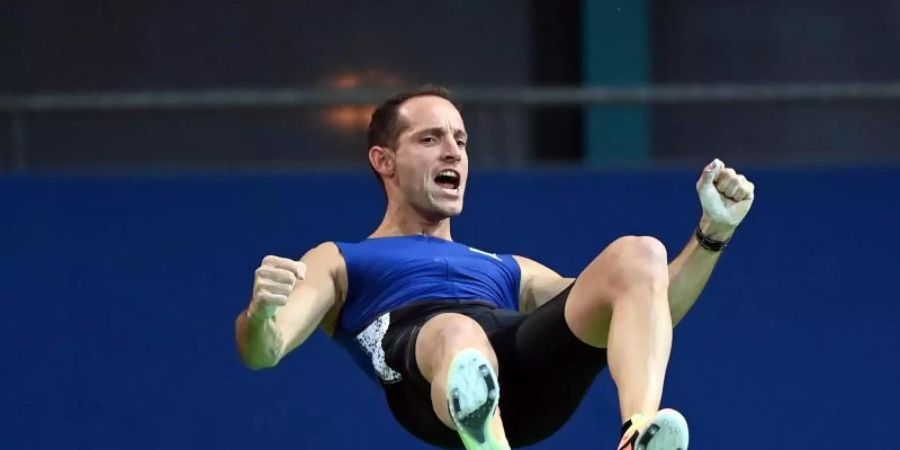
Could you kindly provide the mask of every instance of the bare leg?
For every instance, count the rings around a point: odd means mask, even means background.
[[[416,344],[416,358],[420,371],[431,384],[431,396],[433,409],[438,418],[451,429],[457,429],[450,415],[447,400],[447,383],[450,366],[454,356],[463,349],[475,349],[482,353],[492,365],[495,373],[500,373],[495,353],[483,329],[474,320],[459,314],[447,313],[438,315],[428,321],[419,332]],[[491,429],[495,438],[501,441],[507,441],[498,409],[491,423]]]
[[[663,245],[655,239],[647,237],[623,237],[612,243],[583,271],[576,281],[567,302],[565,314],[567,323],[577,337],[589,345],[607,349],[608,366],[618,390],[622,418],[623,422],[635,414],[653,417],[659,409],[666,370],[671,348],[672,322],[667,298],[668,280],[666,251]]]

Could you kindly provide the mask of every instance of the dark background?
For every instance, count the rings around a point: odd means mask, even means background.
[[[891,0],[841,1],[589,1],[439,0],[426,2],[276,1],[259,4],[236,2],[90,2],[47,0],[5,2],[0,10],[0,94],[250,88],[407,86],[431,81],[455,87],[490,87],[576,85],[586,83],[587,62],[600,66],[609,80],[645,66],[644,83],[663,85],[705,83],[819,83],[892,81],[900,78],[900,60],[894,56],[900,43],[900,4]],[[363,167],[365,110],[355,128],[329,126],[323,107],[290,111],[30,114],[20,116],[28,166],[33,169],[104,168],[193,168],[234,170],[244,168]],[[794,105],[673,105],[649,107],[651,145],[641,165],[696,166],[698,152],[712,152],[737,163],[792,165],[804,163],[847,164],[897,163],[900,111],[895,103]],[[465,110],[474,145],[473,158],[483,166],[537,166],[548,163],[578,165],[587,153],[619,150],[586,148],[581,108],[474,108]],[[604,37],[599,20],[618,24],[619,19],[645,22],[647,44],[642,47],[629,38]],[[14,157],[10,115],[0,118],[0,167],[11,168]],[[620,53],[631,55],[631,59],[610,57]]]

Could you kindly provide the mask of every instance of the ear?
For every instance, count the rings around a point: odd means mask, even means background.
[[[394,174],[395,168],[395,156],[393,151],[386,147],[374,146],[369,149],[369,160],[371,165],[375,171],[384,176],[389,178]]]

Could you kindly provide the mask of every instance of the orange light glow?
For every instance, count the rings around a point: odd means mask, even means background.
[[[328,108],[325,112],[325,120],[331,126],[343,132],[354,132],[366,130],[375,107],[370,105],[341,105]]]
[[[335,130],[348,133],[355,133],[366,130],[375,107],[374,105],[338,105],[327,108],[322,115],[325,123]],[[358,72],[343,72],[328,78],[326,84],[337,89],[351,89],[367,87],[395,87],[403,85],[403,80],[398,76],[379,69],[369,69]]]
[[[360,77],[351,73],[347,73],[336,76],[331,82],[332,86],[341,89],[349,89],[354,88],[359,86],[361,81]]]

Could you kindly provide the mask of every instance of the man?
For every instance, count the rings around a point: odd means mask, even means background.
[[[449,219],[461,213],[468,174],[467,136],[461,115],[445,89],[429,87],[391,99],[374,111],[369,132],[369,161],[387,196],[387,209],[381,225],[365,240],[355,243],[322,243],[297,260],[267,255],[256,273],[252,301],[237,319],[237,343],[242,360],[253,369],[273,367],[320,326],[350,350],[384,389],[392,413],[407,430],[428,443],[445,448],[500,449],[532,444],[550,436],[569,419],[598,373],[608,365],[618,391],[623,427],[618,449],[686,450],[689,435],[685,419],[673,409],[659,410],[674,325],[686,314],[706,284],[721,251],[752,205],[754,185],[717,160],[705,168],[696,186],[704,212],[694,238],[670,264],[663,244],[650,237],[623,237],[613,242],[575,278],[567,278],[524,256],[499,255],[453,242]]]

